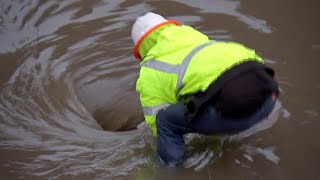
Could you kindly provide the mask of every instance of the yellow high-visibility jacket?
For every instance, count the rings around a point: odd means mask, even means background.
[[[262,58],[257,55],[254,50],[248,48],[241,44],[233,42],[211,41],[207,36],[188,26],[177,26],[172,24],[168,24],[153,31],[142,41],[138,51],[142,58],[141,64],[140,74],[136,84],[136,89],[139,93],[146,123],[150,126],[155,136],[157,135],[156,120],[156,115],[160,110],[178,102],[180,97],[187,95],[206,91],[210,84],[214,83],[220,75],[229,69],[241,63],[249,61],[255,61],[263,63]]]

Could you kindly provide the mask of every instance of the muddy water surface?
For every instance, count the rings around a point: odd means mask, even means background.
[[[0,179],[154,179],[161,179],[168,176],[175,178],[200,179],[320,179],[319,167],[320,163],[320,144],[318,138],[320,134],[320,75],[319,71],[320,63],[320,14],[318,9],[320,5],[317,1],[275,1],[237,0],[165,1],[155,0],[141,1],[119,0],[66,1],[56,0],[1,0],[0,5],[0,171]],[[237,41],[256,49],[269,65],[275,68],[280,86],[282,107],[272,127],[243,139],[234,141],[224,141],[215,137],[206,138],[195,136],[188,137],[185,169],[169,171],[158,167],[155,158],[155,142],[148,127],[144,124],[138,96],[135,91],[135,81],[138,76],[139,64],[132,55],[133,45],[130,38],[130,30],[135,18],[149,11],[154,11],[170,18],[192,26],[208,35],[211,39]]]

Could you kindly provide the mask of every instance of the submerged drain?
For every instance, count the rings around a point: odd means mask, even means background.
[[[92,115],[99,125],[106,131],[128,131],[136,129],[139,123],[140,124],[143,120],[143,116],[141,111],[135,112],[128,112],[128,110],[124,109],[122,110],[124,111],[114,109],[112,110],[107,110],[103,108],[100,109],[97,110],[96,109]]]

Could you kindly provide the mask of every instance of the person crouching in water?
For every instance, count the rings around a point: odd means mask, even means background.
[[[263,59],[250,49],[239,43],[210,40],[207,36],[189,26],[181,25],[176,21],[166,19],[160,15],[150,12],[137,18],[133,25],[131,33],[134,44],[134,56],[141,61],[140,75],[136,83],[136,89],[140,95],[145,120],[157,138],[157,150],[159,162],[167,166],[177,166],[182,165],[184,156],[184,135],[188,133],[198,133],[206,135],[212,135],[235,134],[248,129],[269,115],[273,109],[279,93],[277,84],[274,78],[274,70],[264,65]]]

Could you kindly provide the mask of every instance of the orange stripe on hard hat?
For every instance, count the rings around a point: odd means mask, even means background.
[[[177,21],[173,20],[168,20],[168,21],[161,23],[155,26],[149,30],[139,39],[134,48],[134,55],[137,59],[141,59],[141,57],[138,51],[140,46],[142,42],[145,38],[145,37],[158,28],[164,25],[170,24],[174,24],[178,26],[180,24]]]

